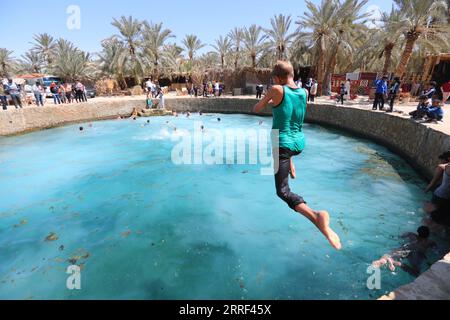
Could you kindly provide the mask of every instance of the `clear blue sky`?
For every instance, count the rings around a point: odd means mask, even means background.
[[[215,1],[195,0],[171,0],[167,1],[139,0],[70,0],[44,1],[26,0],[18,1],[2,1],[0,3],[0,11],[3,15],[0,19],[1,41],[0,46],[14,51],[14,55],[18,57],[32,47],[31,43],[34,33],[48,33],[56,38],[62,37],[75,43],[80,49],[91,52],[96,52],[100,50],[100,41],[110,36],[116,32],[111,24],[112,18],[124,15],[156,22],[163,22],[165,26],[173,31],[177,37],[174,41],[179,42],[187,34],[196,34],[204,43],[211,44],[220,35],[225,35],[235,26],[247,26],[255,23],[264,27],[268,27],[270,18],[276,14],[291,14],[295,19],[304,13],[306,7],[304,0],[262,0],[258,1],[238,0]],[[77,30],[68,30],[67,25],[67,20],[69,16],[66,12],[69,5],[78,5],[81,11],[81,28]],[[385,11],[389,11],[393,0],[369,0],[369,6],[376,6]],[[211,46],[203,50],[210,51]],[[317,3],[321,0],[312,0]]]

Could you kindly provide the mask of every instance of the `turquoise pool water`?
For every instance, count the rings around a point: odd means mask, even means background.
[[[149,126],[143,126],[145,119],[97,122],[80,133],[75,125],[0,140],[0,299],[373,299],[413,280],[408,274],[382,271],[382,290],[372,291],[366,288],[367,268],[371,262],[402,243],[398,237],[405,232],[416,230],[423,218],[422,207],[424,183],[403,160],[378,145],[318,126],[306,125],[307,149],[296,161],[298,180],[291,182],[292,189],[302,194],[313,208],[329,210],[332,216],[332,226],[340,234],[344,247],[342,252],[335,252],[309,222],[294,213],[275,196],[273,177],[260,175],[260,167],[251,165],[193,166],[176,166],[171,161],[171,151],[176,143],[169,138],[180,133],[181,129],[192,130],[194,121],[202,121],[207,129],[248,128],[270,128],[270,119],[239,115],[196,115],[191,118],[152,118]],[[81,266],[81,290],[66,289],[66,269],[71,263]],[[166,123],[169,119],[180,130],[176,132]]]

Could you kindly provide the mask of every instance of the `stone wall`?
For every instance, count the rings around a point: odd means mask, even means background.
[[[450,150],[450,136],[436,130],[395,115],[371,112],[367,110],[347,107],[339,107],[332,105],[316,105],[309,106],[307,117],[308,122],[331,126],[346,130],[356,135],[368,138],[385,146],[400,155],[406,160],[420,173],[428,179],[432,176],[439,154],[446,150]],[[59,126],[72,123],[115,118],[119,115],[129,117],[134,107],[141,108],[145,105],[144,99],[139,97],[127,97],[129,98],[98,99],[92,100],[87,104],[78,104],[46,107],[42,108],[35,107],[5,112],[0,111],[0,135],[4,136],[17,134]],[[166,99],[166,108],[180,111],[226,113],[237,113],[252,114],[256,99],[235,97],[213,98],[209,99],[180,97]],[[270,116],[270,110],[266,110],[263,115]]]
[[[102,120],[114,118],[121,116],[130,116],[134,107],[141,107],[145,106],[143,99],[137,100],[128,100],[118,99],[117,101],[111,100],[107,102],[92,102],[85,104],[75,104],[58,106],[38,107],[33,107],[15,110],[15,109],[4,112],[0,110],[0,136],[5,136],[25,133],[33,131],[51,128],[68,124],[96,120]],[[10,109],[15,107],[9,106]]]
[[[401,287],[388,295],[381,298],[378,300],[450,300],[450,253],[440,261],[435,264],[426,272],[419,277],[412,283]]]

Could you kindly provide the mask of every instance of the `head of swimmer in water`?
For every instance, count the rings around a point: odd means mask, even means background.
[[[294,76],[294,69],[291,63],[287,61],[278,61],[275,65],[272,71],[272,75],[273,81],[276,85],[285,85],[289,83],[289,82],[293,82]]]
[[[430,230],[429,228],[425,226],[422,226],[417,230],[418,236],[421,239],[428,239],[430,235]]]

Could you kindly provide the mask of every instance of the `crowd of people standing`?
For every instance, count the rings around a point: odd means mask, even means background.
[[[303,88],[307,90],[308,92],[308,102],[315,102],[315,98],[318,92],[318,83],[315,79],[311,78],[310,77],[304,85],[301,78],[299,78],[296,82],[295,80],[295,85],[299,88]],[[264,87],[261,83],[256,86],[256,97],[257,99],[261,99],[264,93]]]
[[[74,84],[68,83],[62,83],[58,84],[54,82],[51,83],[50,88],[50,92],[52,93],[54,104],[68,104],[76,102],[79,103],[83,102],[87,102],[87,98],[86,89],[82,82],[78,81]]]
[[[382,78],[375,81],[375,85],[376,89],[375,93],[375,97],[373,105],[373,110],[379,110],[383,112],[386,101],[389,103],[390,108],[385,111],[391,114],[394,110],[394,104],[399,94],[401,87],[401,82],[399,77],[394,78],[390,85],[389,85],[387,76],[383,76]]]
[[[30,105],[34,103],[37,106],[44,106],[47,94],[46,89],[40,81],[36,81],[33,85],[29,84],[19,85],[12,79],[3,79],[3,80],[0,86],[0,101],[3,110],[8,110],[9,102],[8,96],[10,96],[12,102],[16,109],[23,108],[23,105]],[[60,83],[52,82],[48,88],[53,99],[55,105],[64,104],[87,102],[86,88],[81,81],[77,81],[74,83]]]

